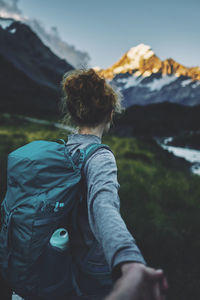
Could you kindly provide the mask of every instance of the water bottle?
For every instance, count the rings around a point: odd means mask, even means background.
[[[50,239],[45,251],[44,251],[42,260],[41,264],[43,271],[41,274],[41,279],[40,283],[44,291],[44,298],[52,299],[56,299],[60,293],[62,295],[68,289],[68,285],[71,289],[71,258],[69,246],[69,236],[67,230],[64,228],[60,228],[55,230]],[[49,287],[51,291],[51,295],[45,295],[45,290],[49,290]],[[55,285],[55,290],[54,288]]]
[[[12,300],[24,300],[22,297],[18,295],[14,292],[13,292],[12,296]]]

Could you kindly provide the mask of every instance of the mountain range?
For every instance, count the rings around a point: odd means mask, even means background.
[[[190,106],[200,105],[200,67],[193,67],[189,68],[180,64],[171,58],[162,61],[153,51],[149,45],[140,44],[135,47],[133,47],[129,50],[112,66],[106,69],[96,69],[97,72],[103,77],[118,86],[124,96],[124,106],[129,107],[133,105],[146,105],[155,103],[170,102]]]

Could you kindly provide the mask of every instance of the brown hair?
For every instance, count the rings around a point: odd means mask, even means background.
[[[76,70],[70,71],[64,74],[62,82],[62,87],[64,96],[61,100],[60,110],[65,114],[63,121],[65,123],[70,121],[75,124],[79,126],[85,126],[94,127],[107,120],[112,110],[115,112],[121,112],[122,109],[121,104],[122,95],[115,87],[110,85],[104,78],[101,78],[92,68],[87,70],[83,69]]]

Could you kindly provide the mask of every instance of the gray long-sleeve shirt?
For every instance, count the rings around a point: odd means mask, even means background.
[[[135,240],[128,230],[120,214],[120,202],[118,194],[119,184],[117,178],[117,169],[115,157],[112,152],[104,148],[99,148],[87,161],[84,167],[84,174],[87,187],[87,216],[80,215],[80,223],[87,222],[92,233],[83,232],[85,243],[90,247],[92,243],[91,241],[94,237],[102,247],[105,258],[109,266],[111,273],[118,264],[123,262],[132,261],[140,262],[145,264],[145,261],[141,253],[136,244]],[[67,144],[69,151],[73,154],[79,148],[83,148],[92,143],[101,143],[101,139],[94,135],[73,134],[68,136],[68,140]]]

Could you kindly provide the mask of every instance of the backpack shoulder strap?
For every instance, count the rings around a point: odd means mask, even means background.
[[[84,159],[82,165],[82,169],[83,169],[87,160],[97,151],[98,151],[98,149],[104,148],[112,152],[112,151],[108,145],[104,144],[92,144],[88,145],[84,150],[83,148],[84,154]]]
[[[72,158],[75,164],[81,169],[83,169],[86,162],[98,149],[103,148],[107,149],[112,152],[112,151],[108,145],[104,144],[92,143],[94,144],[90,144],[86,147],[82,149],[78,149],[73,156],[73,158]]]
[[[112,151],[108,145],[104,144],[91,144],[89,145],[84,149],[85,153],[85,158],[86,160],[90,158],[98,149],[103,148],[107,149],[112,152]]]

